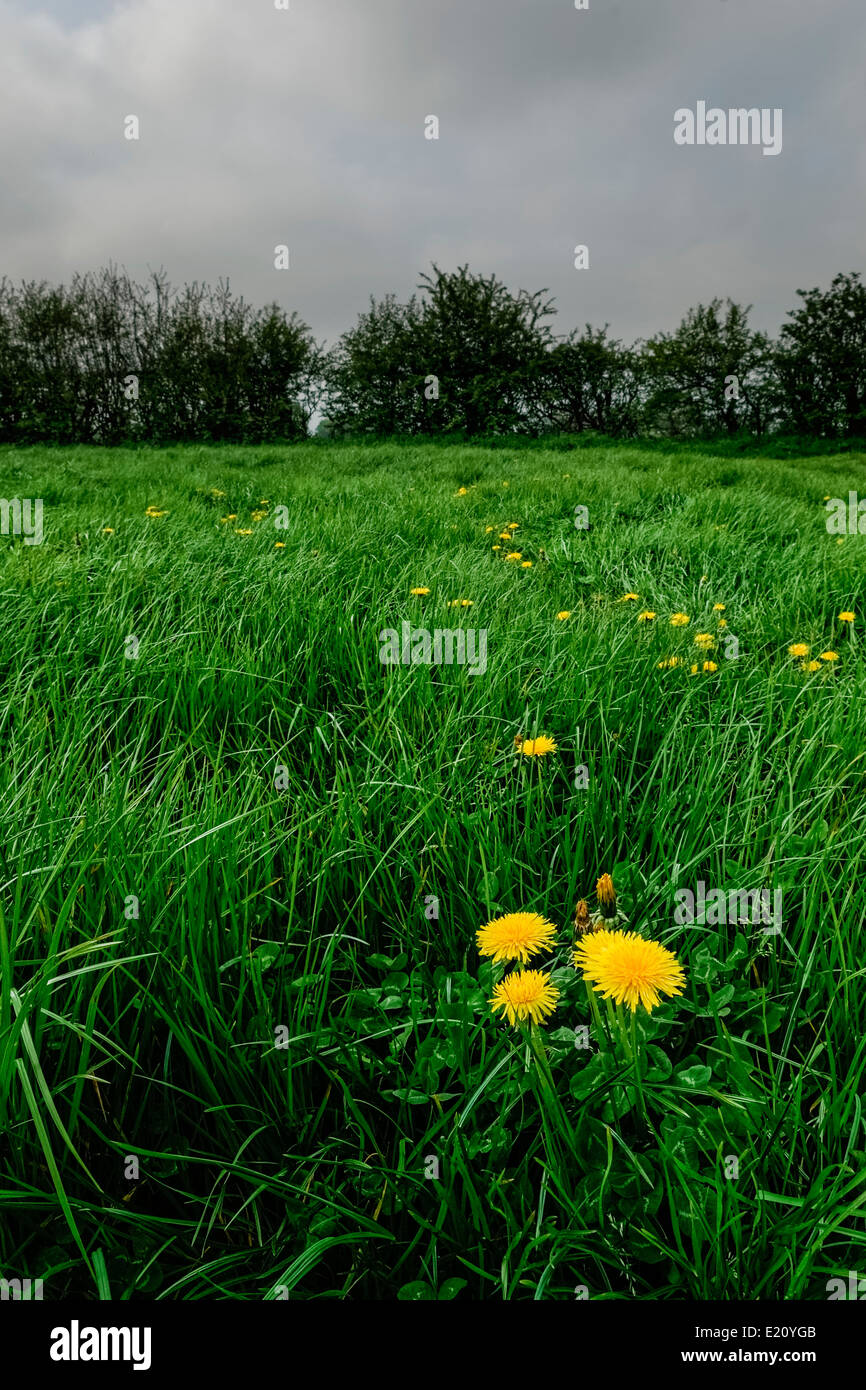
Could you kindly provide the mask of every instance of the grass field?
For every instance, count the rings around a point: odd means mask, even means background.
[[[866,538],[828,536],[823,498],[866,492],[866,456],[733,460],[698,451],[316,445],[299,447],[0,451],[2,495],[44,499],[44,543],[2,536],[2,920],[0,924],[0,1276],[44,1279],[44,1297],[194,1299],[827,1299],[827,1281],[866,1267],[863,1083],[866,1066],[864,661],[859,640]],[[590,995],[571,958],[575,906],[610,872],[630,928],[674,951],[687,976],[683,994],[630,1016]],[[558,1009],[542,1029],[511,1028],[487,1003],[504,968],[478,956],[475,931],[492,917],[537,911],[558,926],[556,947],[532,965],[553,973]],[[413,627],[487,631],[486,666],[381,664],[379,633]],[[678,923],[676,891],[781,891],[781,933],[744,921]],[[557,744],[546,758],[523,755],[514,740],[545,734]]]

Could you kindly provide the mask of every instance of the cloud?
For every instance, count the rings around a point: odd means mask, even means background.
[[[861,268],[865,214],[862,81],[866,10],[855,0],[591,0],[588,13],[560,0],[297,0],[285,14],[266,0],[62,0],[0,1],[0,144],[5,190],[1,270],[8,275],[60,280],[114,260],[139,277],[162,265],[174,282],[226,278],[250,299],[298,309],[319,337],[334,338],[365,307],[370,293],[409,295],[429,262],[496,272],[515,288],[549,288],[559,304],[558,330],[605,321],[626,340],[674,325],[690,305],[718,294],[754,303],[757,325],[777,329],[799,286],[826,283],[835,271]],[[700,99],[722,106],[783,107],[785,148],[777,160],[762,158],[760,149],[676,147],[672,113]],[[273,269],[274,246],[291,246],[292,270]],[[572,268],[577,243],[590,246],[590,270]],[[141,140],[124,139],[124,117],[139,116]],[[424,118],[440,117],[440,140],[424,140]]]

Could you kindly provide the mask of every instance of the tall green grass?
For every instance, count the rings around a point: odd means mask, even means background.
[[[866,457],[740,460],[654,449],[316,447],[2,451],[0,491],[45,500],[44,544],[0,538],[3,638],[0,654],[0,854],[0,1276],[44,1278],[45,1297],[199,1299],[332,1298],[826,1298],[826,1281],[865,1266],[863,1078],[866,1062],[864,666],[859,642],[866,538],[827,536],[822,498],[866,489]],[[589,1051],[575,1046],[575,1029],[593,1022],[569,953],[574,905],[610,870],[632,927],[675,949],[688,974],[685,996],[636,1021],[641,1085],[593,1029]],[[524,1038],[490,1016],[491,969],[477,958],[474,930],[494,914],[522,908],[546,914],[561,928],[552,966],[563,996],[545,1037],[558,1102],[550,1104]],[[488,629],[488,669],[382,666],[377,634],[408,619],[418,626]],[[674,888],[783,888],[783,935],[749,924],[677,926]],[[714,673],[690,675],[695,631],[719,632],[717,602],[741,650]],[[515,756],[516,735],[552,734],[560,751],[542,763]],[[810,675],[786,651],[798,639],[840,657]],[[510,521],[527,569],[491,549]],[[574,528],[576,505],[589,507],[590,530]]]

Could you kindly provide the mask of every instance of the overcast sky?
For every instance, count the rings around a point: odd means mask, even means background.
[[[57,281],[113,261],[137,277],[162,266],[173,282],[226,278],[249,299],[297,309],[319,338],[332,341],[376,295],[409,296],[429,263],[496,273],[514,290],[549,288],[559,306],[554,331],[606,322],[625,341],[675,326],[689,306],[719,295],[754,304],[753,323],[775,332],[800,288],[824,285],[839,270],[866,270],[866,0],[590,0],[586,13],[569,0],[292,0],[288,14],[269,0],[0,0],[0,274]],[[677,146],[673,114],[702,100],[719,107],[782,108],[784,149],[777,158],[758,147]],[[273,268],[277,244],[290,247],[291,270]],[[574,269],[574,247],[589,246],[590,268]],[[439,141],[424,139],[428,115],[440,118]],[[129,114],[140,119],[140,140],[123,137]]]

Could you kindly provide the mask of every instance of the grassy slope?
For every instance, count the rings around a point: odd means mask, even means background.
[[[756,462],[632,449],[563,452],[313,445],[296,449],[30,450],[0,452],[0,491],[46,500],[45,544],[2,541],[2,986],[0,990],[1,1274],[45,1277],[47,1294],[259,1299],[281,1282],[297,1297],[391,1297],[405,1284],[466,1279],[465,1298],[573,1298],[576,1285],[618,1297],[825,1297],[826,1279],[863,1265],[865,998],[861,931],[864,914],[863,664],[856,638],[836,622],[840,609],[862,610],[863,538],[829,538],[821,498],[866,490],[865,457]],[[576,1051],[568,1033],[590,1017],[572,970],[548,1039],[563,1114],[544,1125],[523,1049],[487,1009],[491,970],[478,964],[473,930],[496,910],[536,909],[560,924],[563,967],[574,905],[611,868],[633,925],[675,948],[689,971],[686,998],[642,1023],[647,1119],[602,1057]],[[440,628],[456,622],[447,600],[472,599],[464,625],[489,629],[488,673],[380,666],[376,633],[409,617]],[[768,939],[752,928],[674,925],[674,863],[684,886],[785,887],[784,937]],[[717,624],[719,602],[742,653],[709,677],[656,666]],[[785,651],[795,639],[840,652],[836,669],[805,677]],[[550,732],[561,752],[542,765],[512,760],[516,733]],[[490,547],[509,521],[531,569],[506,564]],[[288,508],[288,530],[248,520],[260,498]],[[590,507],[590,531],[574,529],[575,505]],[[590,768],[589,789],[574,789],[576,764]],[[129,1154],[140,1155],[139,1182],[124,1177]],[[693,618],[680,632],[666,622],[676,609]],[[637,627],[641,606],[657,611],[656,625]],[[275,790],[275,767],[288,768],[288,791]],[[129,634],[141,643],[137,661],[124,658]],[[739,1178],[725,1179],[725,1157],[739,1159]]]

